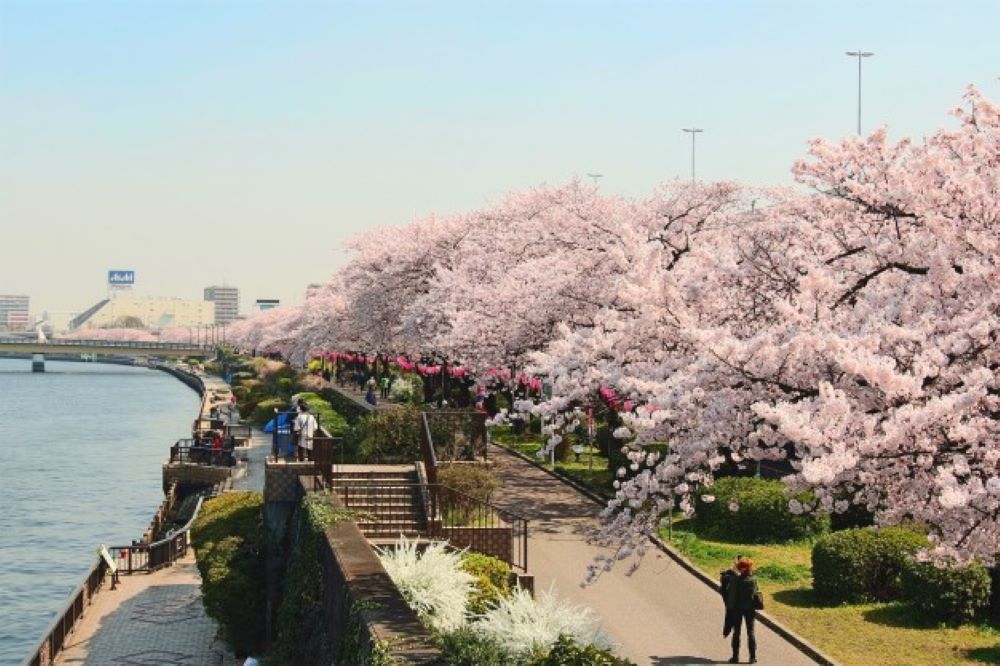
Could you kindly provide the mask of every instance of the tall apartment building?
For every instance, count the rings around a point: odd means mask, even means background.
[[[221,286],[209,286],[204,289],[204,300],[214,302],[215,304],[215,324],[228,324],[236,320],[239,314],[239,291],[237,287]]]
[[[9,330],[25,330],[30,324],[29,308],[30,298],[26,295],[0,295],[0,329]]]

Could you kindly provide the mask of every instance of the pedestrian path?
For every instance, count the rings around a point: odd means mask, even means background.
[[[232,488],[235,490],[263,492],[265,477],[265,462],[271,451],[272,441],[272,435],[262,432],[258,427],[253,427],[249,446],[236,448],[236,454],[239,461],[232,478]]]
[[[394,408],[400,404],[390,400],[379,398],[376,405],[374,407],[365,401],[365,391],[358,388],[356,384],[348,383],[343,386],[338,385],[336,382],[329,382],[327,386],[345,397],[369,411],[381,411]]]
[[[188,554],[173,566],[148,575],[121,576],[117,589],[112,591],[107,587],[95,597],[93,603],[57,658],[55,663],[62,666],[69,665],[103,666],[114,665],[235,666],[240,663],[217,637],[217,624],[204,612],[200,591],[200,577],[196,567],[193,552],[189,550]]]
[[[694,664],[724,663],[731,655],[729,641],[721,636],[723,608],[719,595],[664,554],[652,549],[637,572],[629,576],[626,561],[587,588],[580,588],[588,565],[601,550],[585,542],[587,534],[595,527],[600,506],[576,490],[502,448],[491,445],[490,454],[505,485],[494,495],[494,503],[529,518],[529,573],[534,575],[536,592],[553,585],[563,599],[593,608],[603,620],[602,629],[619,646],[618,653],[639,665]],[[758,659],[761,666],[802,666],[816,663],[770,629],[757,622]],[[745,662],[747,656],[745,642],[740,655]]]

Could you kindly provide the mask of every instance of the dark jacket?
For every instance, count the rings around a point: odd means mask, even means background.
[[[748,576],[738,576],[733,578],[728,586],[726,600],[726,606],[727,610],[754,611],[754,596],[760,592],[755,578],[752,574]]]

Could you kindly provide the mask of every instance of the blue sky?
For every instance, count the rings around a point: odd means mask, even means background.
[[[874,50],[864,69],[864,127],[889,126],[894,136],[922,136],[951,121],[946,114],[970,82],[998,99],[1000,2],[791,2],[553,2],[329,2],[220,0],[104,1],[0,0],[0,223],[3,232],[0,292],[30,293],[36,310],[82,310],[102,295],[107,268],[135,269],[140,293],[200,297],[202,286],[225,280],[242,288],[244,307],[257,296],[300,300],[307,282],[323,280],[341,260],[340,241],[364,229],[483,205],[514,189],[601,172],[603,190],[639,196],[664,179],[689,176],[690,144],[681,127],[699,125],[698,178],[784,184],[810,136],[841,137],[854,131],[857,69],[845,49]]]

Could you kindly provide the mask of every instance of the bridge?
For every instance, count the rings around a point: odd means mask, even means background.
[[[143,356],[164,357],[186,357],[207,358],[215,355],[216,350],[215,346],[192,343],[178,343],[156,342],[69,339],[38,340],[10,337],[0,338],[0,352],[8,352],[32,355],[32,367],[35,372],[44,372],[44,354]]]

